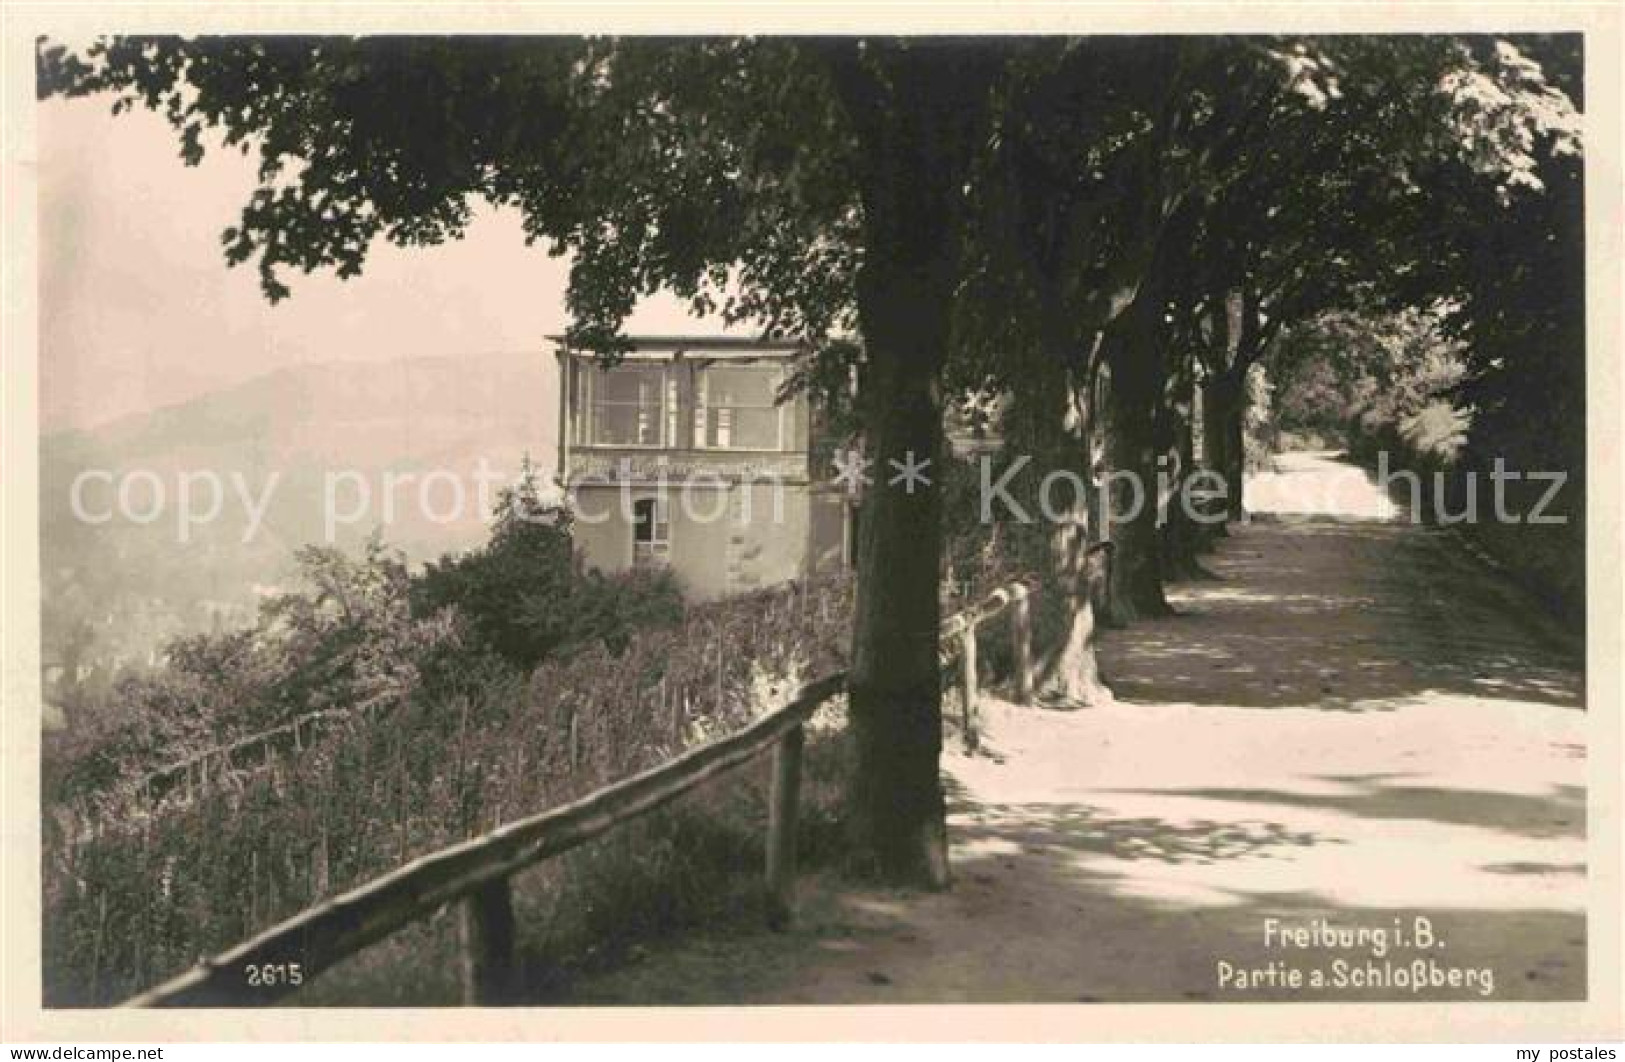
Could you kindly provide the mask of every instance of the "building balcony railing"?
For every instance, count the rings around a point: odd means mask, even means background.
[[[726,483],[756,481],[804,484],[810,479],[810,461],[805,452],[680,449],[649,450],[595,447],[573,449],[567,458],[565,471],[568,484],[574,486],[597,484],[706,482],[711,481]]]

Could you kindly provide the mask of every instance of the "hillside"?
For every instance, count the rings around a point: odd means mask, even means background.
[[[53,433],[41,439],[41,545],[47,662],[77,655],[86,663],[145,658],[167,636],[250,615],[257,596],[285,580],[293,550],[313,541],[353,547],[375,529],[415,561],[474,545],[483,538],[486,510],[479,503],[477,474],[510,480],[526,452],[545,474],[553,468],[557,429],[555,372],[546,351],[509,354],[412,358],[386,363],[324,363],[285,369],[186,402],[117,420],[90,430]],[[70,498],[74,480],[86,471],[105,471],[114,478],[85,480],[82,509],[99,523],[76,518]],[[182,524],[181,481],[191,478],[191,511],[203,518],[214,508],[213,483],[220,485],[218,517]],[[73,648],[89,639],[88,654]]]

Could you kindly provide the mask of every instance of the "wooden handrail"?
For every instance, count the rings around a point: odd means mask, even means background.
[[[777,927],[787,924],[792,905],[797,807],[804,724],[823,703],[846,689],[847,674],[841,671],[801,685],[789,702],[735,732],[573,802],[504,825],[484,835],[420,857],[362,885],[304,911],[123,1004],[131,1007],[224,1006],[271,1002],[372,943],[455,902],[463,901],[464,992],[467,1003],[492,1004],[510,1001],[513,987],[513,915],[510,879],[517,871],[576,847],[665,804],[772,749],[775,763],[767,858],[768,920]],[[975,629],[1016,601],[1024,616],[1029,590],[1018,583],[944,623],[944,636],[972,646],[966,660],[968,722],[975,704]],[[1021,622],[1011,627],[1018,642],[1029,637],[1029,626]],[[1028,646],[1017,646],[1018,661],[1028,658]]]
[[[207,749],[150,772],[126,784],[152,797],[160,797],[169,791],[188,783],[194,769],[213,761],[219,761],[228,769],[236,767],[241,759],[250,752],[258,753],[262,759],[266,753],[300,747],[307,733],[313,733],[322,724],[340,718],[349,718],[367,708],[354,709],[329,709],[308,713],[272,728],[245,736],[224,745]]]
[[[275,727],[244,736],[226,744],[205,749],[134,778],[113,783],[115,789],[139,795],[151,805],[180,790],[188,801],[211,780],[226,776],[235,771],[261,768],[270,764],[274,755],[299,751],[316,740],[325,729],[377,710],[377,700],[350,709],[324,709],[303,714]],[[81,843],[89,842],[120,822],[96,807],[92,794],[69,801],[83,827],[76,839]]]

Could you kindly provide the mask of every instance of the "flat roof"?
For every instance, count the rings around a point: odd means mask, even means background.
[[[638,335],[624,337],[632,346],[628,353],[651,352],[687,352],[741,355],[768,353],[790,354],[805,350],[807,345],[798,340],[755,338],[735,335],[719,336],[678,336]],[[570,347],[563,335],[548,335],[547,339],[561,349],[574,354],[592,354],[593,352]]]

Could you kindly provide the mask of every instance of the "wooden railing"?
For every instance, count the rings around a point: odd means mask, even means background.
[[[846,690],[844,671],[803,684],[789,702],[738,731],[576,801],[503,826],[480,837],[425,855],[350,891],[309,908],[162,985],[126,1001],[125,1006],[224,1006],[271,1002],[371,944],[454,903],[461,903],[461,979],[464,1003],[495,1006],[513,1001],[516,988],[512,875],[537,863],[575,848],[771,751],[773,755],[765,877],[767,919],[775,929],[788,925],[793,909],[798,808],[805,723],[824,702]],[[965,742],[973,750],[979,739],[976,634],[980,626],[1010,608],[1014,668],[1013,699],[1025,704],[1031,693],[1031,630],[1028,587],[1017,582],[943,623],[942,640],[959,657]]]
[[[1031,590],[1025,583],[1015,582],[997,590],[981,603],[955,615],[943,623],[941,635],[949,656],[958,658],[961,718],[960,727],[967,751],[976,751],[980,743],[977,632],[980,626],[1009,609],[1011,613],[1012,682],[1011,693],[1013,702],[1024,705],[1031,702],[1033,681],[1032,632],[1030,609]]]
[[[352,709],[329,709],[307,713],[279,726],[243,737],[227,745],[208,749],[151,772],[128,784],[149,799],[158,800],[178,789],[190,795],[196,789],[207,788],[211,778],[266,765],[276,756],[302,751],[306,744],[314,743],[324,731],[347,720],[366,715],[371,705]]]
[[[353,708],[320,710],[306,713],[276,727],[241,737],[229,744],[208,748],[127,781],[115,782],[116,788],[139,795],[149,808],[176,794],[187,804],[214,784],[245,772],[268,769],[278,756],[296,755],[320,740],[330,730],[359,718],[365,718],[379,707],[376,701]],[[88,843],[122,821],[97,805],[92,795],[77,797],[69,804],[79,825],[76,835],[78,843]]]

